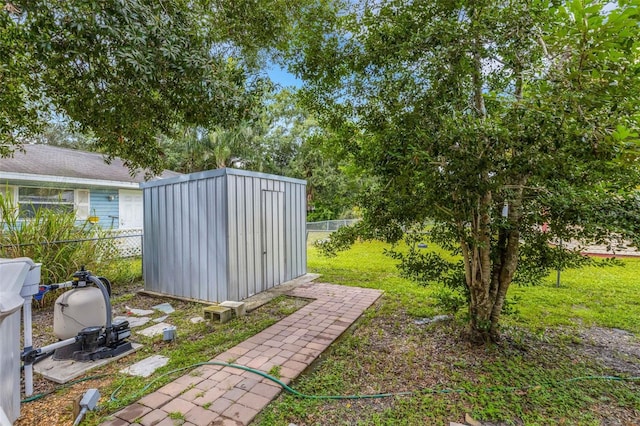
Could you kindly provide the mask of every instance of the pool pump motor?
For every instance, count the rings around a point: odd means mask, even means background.
[[[34,363],[39,359],[53,353],[53,359],[58,360],[64,360],[89,361],[117,356],[132,349],[131,343],[125,340],[132,334],[127,320],[112,322],[112,312],[110,300],[111,287],[107,278],[94,276],[82,266],[79,271],[73,274],[73,279],[68,282],[40,287],[40,292],[33,297],[39,301],[48,291],[60,288],[73,288],[58,297],[55,303],[54,312],[54,333],[61,341],[38,349],[26,348],[22,356],[25,365]]]

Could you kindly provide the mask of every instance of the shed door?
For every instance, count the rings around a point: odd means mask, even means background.
[[[121,229],[142,228],[143,226],[143,196],[141,190],[119,190],[119,224]]]
[[[258,291],[263,291],[268,289],[283,282],[285,273],[284,220],[284,192],[262,190],[261,193],[261,213],[262,217],[261,224],[263,262],[262,263],[263,269],[262,273],[263,277],[262,288]]]

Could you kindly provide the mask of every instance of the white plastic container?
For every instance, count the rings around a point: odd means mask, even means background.
[[[20,416],[20,310],[25,300],[20,295],[23,284],[30,270],[34,265],[30,258],[19,258],[17,259],[0,259],[0,340],[2,347],[0,354],[0,421],[3,426],[8,422],[13,422]]]
[[[101,290],[95,287],[81,287],[66,292],[57,298],[54,308],[54,333],[58,338],[62,340],[74,337],[84,328],[94,326],[100,326],[104,327],[106,324],[106,305]]]

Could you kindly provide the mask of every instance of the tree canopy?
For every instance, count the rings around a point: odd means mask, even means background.
[[[283,43],[290,22],[300,4],[293,7],[284,1],[216,0],[163,2],[147,0],[123,1],[119,0],[62,2],[46,0],[6,2],[0,16],[0,130],[1,154],[5,155],[37,133],[52,119],[66,121],[82,132],[94,135],[96,148],[108,155],[122,157],[130,167],[160,170],[164,159],[158,145],[157,135],[173,133],[177,125],[224,126],[229,128],[246,119],[260,100],[265,82],[254,71],[265,53]]]
[[[167,157],[167,166],[172,170],[187,173],[222,167],[233,167],[300,178],[307,180],[307,195],[308,221],[337,219],[349,214],[355,203],[355,197],[363,179],[346,159],[342,159],[327,148],[327,141],[334,137],[331,132],[325,131],[311,115],[299,105],[295,93],[288,90],[280,90],[269,94],[254,114],[252,120],[243,122],[230,129],[218,127],[209,129],[188,127],[176,132],[173,138],[161,138],[161,146]]]
[[[463,1],[441,0],[429,2],[395,0],[371,3],[336,2],[309,12],[306,30],[294,38],[291,50],[293,68],[305,81],[306,102],[340,137],[339,150],[375,178],[363,202],[365,217],[357,233],[346,229],[334,245],[364,235],[398,241],[409,231],[430,231],[430,238],[461,257],[459,262],[444,259],[433,253],[412,249],[408,254],[396,253],[406,274],[425,282],[440,281],[462,289],[468,302],[471,338],[482,341],[498,338],[499,320],[510,283],[518,276],[523,283],[546,273],[554,257],[551,243],[566,240],[615,244],[620,241],[639,243],[640,181],[638,156],[640,119],[640,2],[622,0],[614,7],[607,1]]]

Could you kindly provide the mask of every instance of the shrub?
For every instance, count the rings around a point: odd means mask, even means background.
[[[48,284],[66,281],[82,264],[96,273],[118,254],[112,240],[105,240],[106,232],[86,222],[82,223],[76,221],[75,212],[62,212],[44,209],[37,210],[32,218],[25,220],[19,217],[18,207],[13,203],[11,197],[0,196],[0,216],[2,220],[0,227],[0,257],[14,258],[19,257],[28,257],[42,264],[41,283]]]

